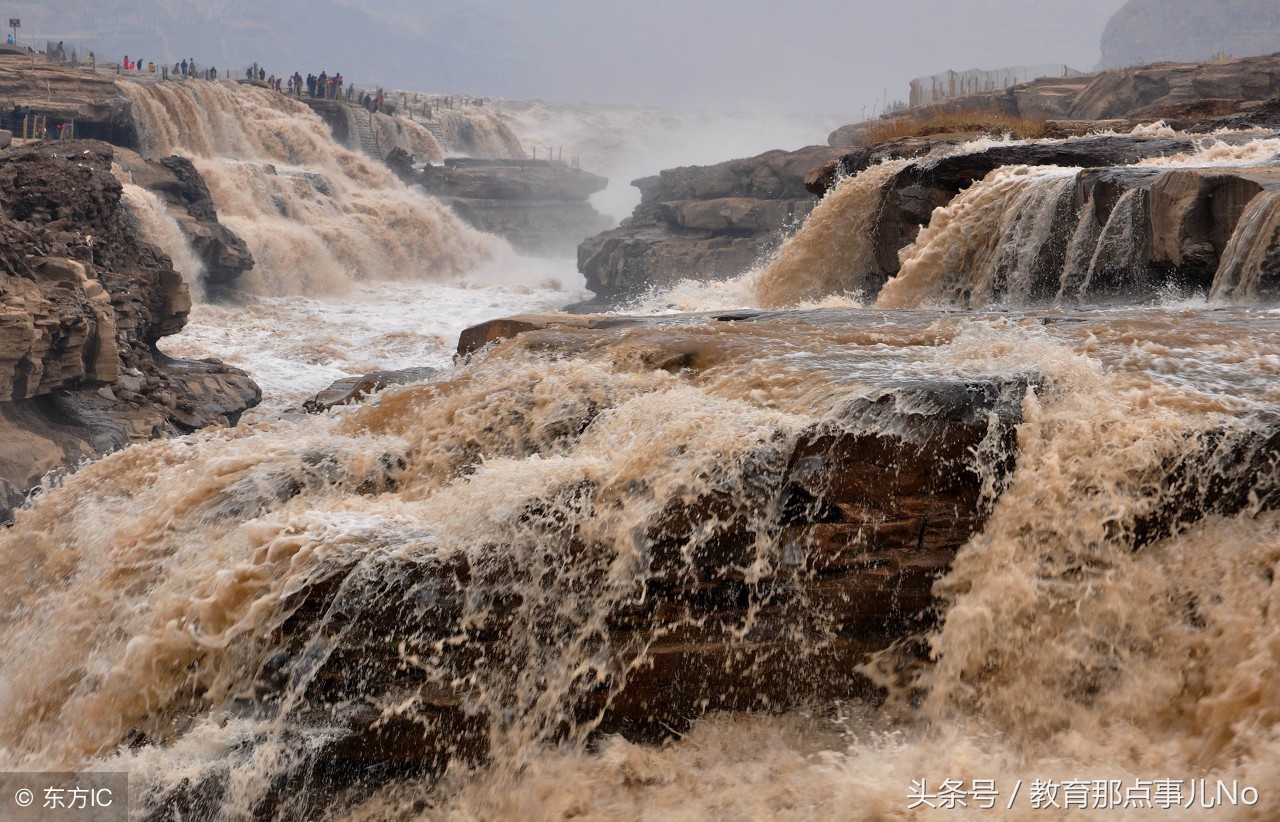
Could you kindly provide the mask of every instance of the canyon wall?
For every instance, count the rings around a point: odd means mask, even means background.
[[[134,441],[231,422],[261,398],[257,388],[242,371],[214,362],[173,361],[154,350],[156,341],[183,329],[191,304],[189,290],[164,253],[139,239],[136,218],[124,207],[122,186],[113,174],[114,148],[98,142],[75,141],[14,148],[0,155],[1,227],[5,271],[0,277],[0,422],[5,446],[0,452],[0,519],[8,519],[12,509],[48,472],[68,468]]]

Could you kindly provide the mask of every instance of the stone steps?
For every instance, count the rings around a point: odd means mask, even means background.
[[[418,122],[431,134],[442,149],[447,150],[447,143],[444,131],[440,123],[432,120]]]
[[[356,127],[359,144],[362,152],[375,159],[383,159],[378,137],[372,125],[372,116],[365,111],[356,111],[353,117]]]

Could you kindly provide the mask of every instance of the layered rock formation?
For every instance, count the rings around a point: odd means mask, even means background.
[[[78,137],[104,140],[120,146],[137,147],[137,134],[128,105],[115,86],[115,75],[104,68],[96,72],[48,62],[42,54],[31,54],[19,49],[0,48],[0,104],[4,104],[6,113],[16,104],[47,116],[51,127],[60,122],[74,121]]]
[[[30,54],[21,49],[0,49],[0,113],[6,113],[16,104],[46,118],[51,132],[58,123],[74,123],[76,137],[101,140],[121,149],[115,158],[136,183],[156,193],[171,209],[188,241],[204,266],[202,285],[211,297],[221,297],[233,291],[240,275],[255,264],[245,242],[219,222],[207,185],[188,159],[172,157],[157,163],[144,160],[132,151],[138,147],[138,136],[132,108],[117,86],[117,75],[103,66],[97,71],[48,62],[42,54]]]
[[[1251,56],[1280,51],[1280,19],[1271,0],[1219,0],[1213,4],[1192,0],[1129,0],[1108,22],[1101,39],[1102,55],[1100,68],[1109,69],[1158,61],[1208,61],[1220,55]]]
[[[582,239],[608,228],[613,219],[596,211],[588,201],[589,196],[607,187],[608,179],[556,162],[541,160],[496,160],[450,158],[441,166],[426,166],[419,179],[424,188],[452,208],[462,219],[478,229],[504,237],[517,249],[532,254],[569,256]]]
[[[1249,112],[1266,101],[1280,97],[1280,53],[1249,58],[1201,63],[1162,63],[1069,78],[1044,78],[996,92],[964,95],[915,109],[902,117],[954,117],[975,112],[1049,121],[1046,136],[1063,137],[1103,130],[1128,131],[1135,126],[1163,120],[1178,130],[1191,130],[1202,124],[1204,131],[1233,123],[1229,119],[1219,123],[1217,119]],[[832,132],[827,139],[831,146],[858,147],[864,143],[865,124],[850,124]]]
[[[792,152],[773,151],[751,158],[704,167],[686,167],[662,171],[659,175],[634,181],[642,195],[641,204],[620,227],[589,239],[578,248],[578,266],[596,297],[591,306],[609,306],[641,294],[648,288],[668,286],[684,279],[724,279],[741,273],[760,261],[789,229],[804,220],[817,202],[805,188],[805,176],[810,170],[838,157],[841,151],[815,146]]]
[[[260,399],[260,392],[244,373],[216,362],[193,363],[171,360],[154,349],[158,339],[182,330],[191,304],[187,288],[165,254],[138,239],[121,201],[121,185],[112,174],[113,148],[101,143],[80,141],[15,148],[0,156],[4,274],[0,278],[0,426],[6,446],[0,454],[0,518],[7,518],[12,507],[51,470],[70,466],[137,440],[231,422]]]
[[[1138,115],[1148,112],[1159,114],[1162,108],[1190,103],[1201,100],[1264,101],[1280,96],[1280,53],[1267,56],[1208,63],[1160,64],[1101,74],[1074,100],[1070,112],[1071,119],[1098,119]]]
[[[902,138],[854,151],[809,170],[802,182],[813,195],[823,197],[837,181],[887,161],[908,161],[877,183],[851,182],[879,187],[858,206],[873,209],[866,238],[872,247],[867,270],[847,271],[844,286],[871,299],[903,266],[901,254],[935,218],[935,211],[1000,169],[1026,167],[1082,168],[1064,189],[1065,177],[1056,171],[1043,192],[1026,191],[1020,205],[1006,203],[1000,207],[1038,209],[1034,214],[990,212],[991,225],[972,227],[977,233],[1007,232],[1000,242],[1026,245],[1015,267],[1035,282],[1017,298],[1036,301],[1109,299],[1130,288],[1154,295],[1161,286],[1198,291],[1228,300],[1266,299],[1280,284],[1270,249],[1280,249],[1280,204],[1275,199],[1275,169],[1212,166],[1198,169],[1132,166],[1142,160],[1193,154],[1198,148],[1194,138],[1100,135],[1060,140],[1004,144],[969,152],[957,151],[967,135]],[[746,252],[734,257],[745,243],[739,238],[705,235],[725,228],[734,218],[722,216],[727,201],[714,198],[726,189],[707,184],[709,169],[680,169],[644,182],[646,200],[625,226],[589,240],[580,247],[580,266],[599,298],[583,308],[608,305],[649,288],[662,288],[691,275],[711,278],[739,273],[757,259]],[[1248,113],[1214,119],[1244,127],[1261,127],[1277,116],[1268,103]],[[984,300],[1001,297],[1006,271],[995,273],[996,291],[975,297]],[[981,252],[982,259],[954,263],[963,266],[995,265],[996,254]],[[720,270],[696,267],[707,260],[729,263]],[[1242,144],[1258,137],[1253,134],[1218,139]],[[691,214],[705,233],[689,231]],[[960,274],[983,278],[982,272],[967,271]]]

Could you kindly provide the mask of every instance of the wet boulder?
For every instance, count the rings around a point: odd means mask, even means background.
[[[423,382],[431,379],[439,373],[437,369],[425,367],[396,370],[377,371],[358,376],[345,377],[335,381],[326,389],[318,393],[303,404],[303,408],[308,412],[317,413],[336,407],[361,402],[370,395],[392,386]]]

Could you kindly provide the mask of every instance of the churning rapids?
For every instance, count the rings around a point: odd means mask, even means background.
[[[649,301],[647,317],[532,320],[530,330],[480,349],[430,382],[385,391],[369,404],[316,416],[266,415],[238,427],[133,447],[85,467],[39,497],[0,537],[0,767],[129,771],[132,812],[140,818],[527,819],[916,819],[952,813],[1039,819],[1048,781],[1060,816],[1277,819],[1280,806],[1280,315],[1267,304],[1276,262],[1255,250],[1280,229],[1270,194],[1246,211],[1213,284],[1201,293],[1123,277],[1140,203],[1117,204],[1106,226],[1055,225],[1076,168],[998,169],[934,215],[871,305],[867,215],[884,180],[909,161],[891,161],[843,182],[769,265],[732,283],[687,284]],[[194,102],[135,89],[160,149],[193,155],[227,218],[263,262],[251,286],[271,299],[246,315],[300,346],[313,329],[322,290],[381,300],[402,280],[430,301],[422,315],[456,316],[473,293],[455,278],[508,252],[377,168],[329,143],[315,117],[261,95]],[[1268,165],[1280,146],[1246,144],[1166,163]],[[240,323],[238,309],[208,307],[210,327],[180,345],[236,358],[212,327]],[[148,233],[181,261],[176,236],[136,190],[131,201]],[[506,313],[547,307],[546,293],[510,290]],[[420,351],[438,358],[451,325],[436,323]],[[932,811],[950,785],[964,791],[965,809]],[[174,129],[187,105],[204,139]],[[287,294],[309,295],[291,316]]]

